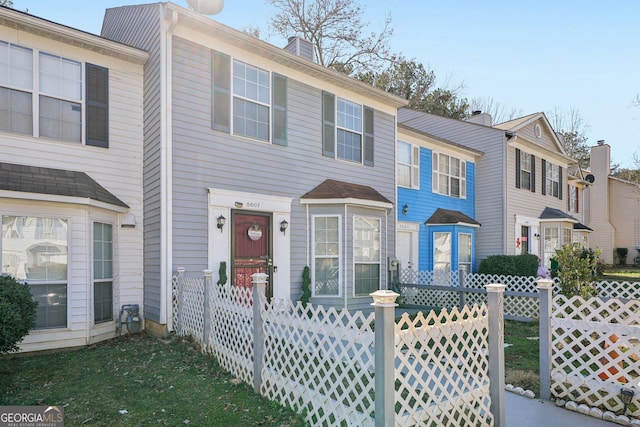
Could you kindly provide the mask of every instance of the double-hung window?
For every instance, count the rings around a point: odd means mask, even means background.
[[[397,173],[398,185],[404,187],[418,189],[419,187],[419,178],[420,170],[419,166],[420,158],[419,154],[420,150],[420,146],[414,146],[408,143],[402,141],[398,141],[397,148]]]
[[[322,93],[322,104],[323,155],[331,157],[363,164],[373,167],[374,161],[374,114],[373,109],[336,96],[327,92]]]
[[[458,233],[458,270],[467,273],[471,273],[472,253],[472,235],[468,233]]]
[[[568,208],[569,212],[573,212],[577,213],[579,212],[578,195],[578,189],[576,186],[570,185],[568,187],[569,198],[568,196]]]
[[[236,59],[217,51],[212,51],[212,128],[257,140],[280,145],[287,145],[287,79],[283,76],[257,67]]]
[[[66,219],[46,217],[12,216],[2,216],[2,235],[0,241],[2,274],[9,274],[18,280],[28,283],[31,293],[38,302],[36,322],[36,329],[67,327],[67,313],[68,223]]]
[[[113,240],[112,225],[103,223],[95,222],[93,226],[93,281],[94,303],[94,322],[99,323],[113,320]]]
[[[451,237],[451,233],[447,232],[435,232],[433,235],[433,267],[434,271],[440,271],[451,272],[451,252],[452,248]]]
[[[313,296],[338,296],[340,292],[340,216],[313,216],[313,257],[314,261],[313,274]]]
[[[0,41],[0,131],[10,132],[63,141],[103,147],[108,147],[108,69],[87,63],[83,65],[87,74],[83,75],[83,66],[81,62],[56,55]],[[84,122],[85,129],[83,134],[83,110],[86,114]]]
[[[381,224],[380,220],[375,218],[354,217],[354,261],[355,283],[355,296],[367,295],[379,289],[380,283],[381,245]]]
[[[447,155],[433,152],[432,157],[432,192],[458,198],[466,198],[466,162],[457,158]]]
[[[535,192],[535,156],[531,154],[524,152],[519,149],[516,149],[516,154],[515,158],[516,162],[516,188],[520,188],[530,190],[531,192]]]
[[[544,169],[545,173],[545,179],[544,194],[559,198],[562,198],[560,183],[561,185],[561,170],[559,166],[543,160]]]

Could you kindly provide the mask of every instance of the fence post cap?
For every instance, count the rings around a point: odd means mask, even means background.
[[[395,302],[399,294],[391,290],[378,290],[370,294],[374,301],[371,305],[379,307],[398,306]]]
[[[183,274],[185,272],[185,268],[183,267],[179,267],[178,266],[177,271],[179,274]]]
[[[486,284],[485,287],[486,291],[489,292],[495,293],[502,292],[506,289],[506,285],[502,284]]]
[[[551,279],[545,278],[540,278],[536,280],[537,285],[539,289],[550,289],[553,287],[554,283],[555,282]]]
[[[265,273],[255,273],[251,275],[253,281],[266,281],[269,276]]]
[[[203,270],[203,273],[205,277],[211,276],[213,275],[213,271],[208,269],[204,269],[206,270]]]

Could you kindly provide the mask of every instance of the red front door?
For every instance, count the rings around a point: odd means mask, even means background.
[[[233,232],[232,248],[233,256],[232,269],[233,285],[251,288],[252,284],[251,275],[255,273],[265,273],[269,275],[267,290],[267,296],[271,298],[271,268],[272,264],[271,253],[271,241],[270,232],[271,214],[233,212],[232,234]]]

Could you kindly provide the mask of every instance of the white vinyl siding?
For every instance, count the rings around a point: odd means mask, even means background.
[[[420,174],[420,157],[419,153],[421,148],[402,141],[398,141],[397,152],[397,177],[399,186],[416,189],[420,189],[420,182],[419,178]]]
[[[447,155],[433,152],[432,157],[432,176],[433,180],[432,189],[434,193],[462,199],[466,199],[466,161]]]

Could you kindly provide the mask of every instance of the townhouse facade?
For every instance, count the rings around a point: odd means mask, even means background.
[[[397,166],[398,193],[397,198],[397,257],[401,267],[422,271],[475,271],[478,263],[475,254],[476,230],[481,224],[475,220],[476,162],[483,152],[454,143],[400,123],[398,127]]]
[[[150,58],[145,67],[144,109],[145,305],[147,327],[161,334],[171,328],[171,277],[180,266],[189,274],[197,274],[211,269],[217,282],[222,268],[235,285],[249,286],[250,274],[262,271],[268,273],[270,297],[299,299],[304,267],[311,268],[313,302],[347,308],[368,308],[370,291],[387,288],[387,261],[395,256],[395,152],[397,108],[407,102],[313,63],[310,48],[296,39],[284,50],[169,2],[107,9],[101,36],[149,51]]]
[[[116,336],[121,305],[137,304],[142,309],[142,166],[142,96],[143,66],[148,56],[146,52],[5,7],[0,7],[0,213],[3,231],[0,236],[1,272],[28,284],[38,304],[36,328],[19,344],[23,352],[84,345]]]
[[[482,226],[476,230],[476,256],[481,260],[491,255],[531,253],[539,257],[545,266],[549,267],[555,250],[565,243],[573,241],[574,225],[580,222],[567,212],[566,192],[568,184],[567,168],[575,162],[565,154],[560,141],[543,113],[537,113],[497,125],[492,125],[490,115],[478,114],[465,121],[454,120],[426,113],[417,112],[402,108],[397,115],[399,123],[427,132],[438,137],[447,139],[484,153],[477,161],[475,187],[476,213],[475,218]]]

